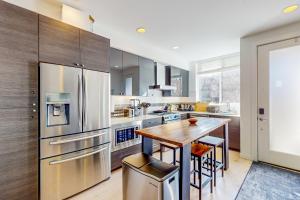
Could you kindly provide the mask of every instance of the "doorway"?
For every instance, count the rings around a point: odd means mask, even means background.
[[[258,48],[258,124],[258,159],[265,162],[293,169],[300,170],[300,39],[298,38],[288,40],[260,46]]]

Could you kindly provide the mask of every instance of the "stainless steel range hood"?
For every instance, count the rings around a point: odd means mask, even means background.
[[[176,90],[176,87],[171,85],[171,68],[170,66],[166,66],[163,64],[156,62],[155,63],[155,85],[149,86],[150,89],[157,89],[161,90],[166,91]]]

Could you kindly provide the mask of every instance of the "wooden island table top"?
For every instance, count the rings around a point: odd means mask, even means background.
[[[188,120],[182,120],[177,122],[173,122],[168,124],[164,124],[159,126],[152,127],[139,130],[136,130],[135,133],[143,136],[149,138],[172,144],[181,147],[194,141],[206,135],[212,131],[218,128],[223,126],[231,121],[231,119],[221,118],[214,118],[198,117],[196,125],[190,125]]]

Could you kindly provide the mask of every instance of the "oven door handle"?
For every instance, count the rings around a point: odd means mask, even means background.
[[[105,148],[102,148],[98,150],[85,154],[78,156],[65,159],[61,160],[55,160],[48,163],[51,165],[61,164],[63,163],[79,159],[87,157],[101,152],[109,148],[107,147],[103,147]]]
[[[84,140],[97,137],[102,136],[108,133],[106,132],[101,132],[101,133],[89,136],[84,137],[80,137],[71,139],[67,139],[63,140],[53,141],[49,142],[50,145],[55,145],[68,143],[73,142]]]

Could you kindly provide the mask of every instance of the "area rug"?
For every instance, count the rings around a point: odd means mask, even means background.
[[[253,163],[241,187],[239,192],[236,197],[236,200],[300,200],[300,173],[298,173],[280,168],[269,165],[264,163],[258,162],[253,162]]]

